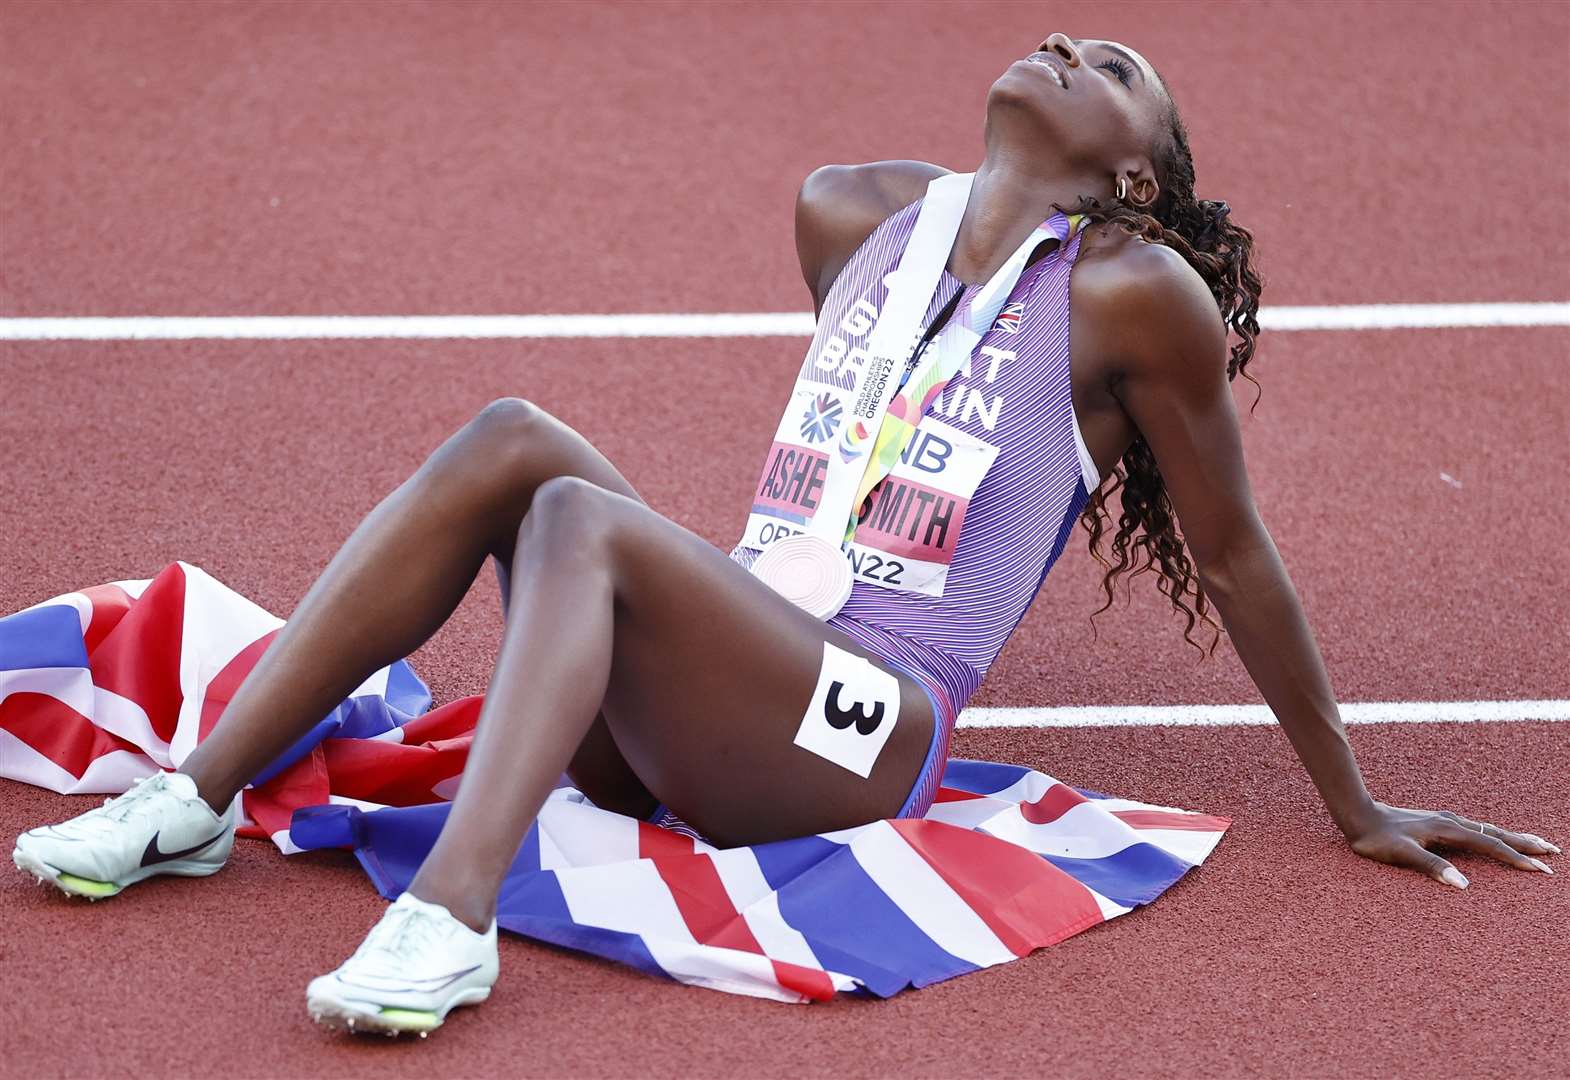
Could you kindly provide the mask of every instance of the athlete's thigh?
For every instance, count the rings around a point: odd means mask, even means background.
[[[598,806],[642,817],[653,811],[656,802],[621,755],[602,715],[598,717],[577,751],[567,771],[575,786]],[[542,480],[557,476],[574,476],[641,503],[641,496],[608,458],[572,427],[540,409],[539,455]],[[509,543],[493,553],[505,618],[510,592],[510,562],[516,545]]]
[[[647,788],[672,810],[718,843],[752,843],[855,825],[895,814],[912,788],[931,741],[934,719],[929,698],[910,677],[895,672],[845,634],[795,607],[704,540],[639,504],[608,499],[617,572],[614,651],[603,714],[623,755]],[[829,687],[819,693],[820,673],[827,670]],[[797,745],[798,732],[817,749]]]

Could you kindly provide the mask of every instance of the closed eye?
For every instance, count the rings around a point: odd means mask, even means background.
[[[1133,67],[1123,60],[1114,58],[1106,60],[1096,66],[1100,68],[1110,70],[1119,81],[1127,87],[1132,85]]]

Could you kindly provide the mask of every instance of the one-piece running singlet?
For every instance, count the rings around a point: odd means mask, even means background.
[[[904,457],[870,494],[855,532],[851,563],[857,572],[850,599],[828,622],[893,664],[913,671],[947,708],[938,719],[944,750],[955,720],[1029,607],[1099,480],[1073,417],[1069,360],[1069,277],[1082,237],[1060,213],[1047,223],[1064,242],[1026,269],[968,362],[928,405]],[[836,392],[851,386],[846,364],[856,361],[888,293],[884,278],[898,266],[922,204],[918,201],[887,218],[865,241],[831,285],[802,371],[824,387],[819,396],[799,391],[800,440],[771,446],[754,498],[749,528],[729,557],[749,569],[767,542],[790,534],[791,505],[815,496],[810,472],[801,466],[815,444],[832,453],[839,413]],[[928,327],[958,290],[969,288],[945,270],[922,322]]]

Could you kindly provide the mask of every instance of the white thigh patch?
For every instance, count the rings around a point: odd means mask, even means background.
[[[877,757],[887,741],[899,715],[900,696],[898,680],[868,660],[838,648],[826,641],[818,683],[793,743],[863,777],[869,777]]]

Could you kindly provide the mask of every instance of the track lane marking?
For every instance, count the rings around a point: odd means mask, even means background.
[[[348,339],[353,338],[535,338],[809,336],[814,328],[811,313],[719,314],[688,314],[441,316],[86,317],[38,318],[0,318],[0,340]],[[1361,305],[1274,308],[1261,310],[1261,327],[1276,330],[1337,330],[1487,326],[1570,326],[1570,303],[1507,304]],[[957,723],[960,728],[1063,728],[1141,726],[1266,726],[1276,721],[1264,705],[1176,705],[971,708],[963,711]],[[1570,700],[1344,703],[1339,708],[1346,724],[1570,720]]]
[[[169,316],[0,318],[0,340],[145,340],[434,339],[794,337],[811,337],[815,321],[809,312],[749,313],[312,316]],[[1284,331],[1570,326],[1570,302],[1535,303],[1385,304],[1263,308],[1259,317],[1263,330]]]
[[[1190,726],[1218,727],[1275,725],[1276,719],[1265,705],[1205,705],[1129,706],[1008,707],[964,709],[957,720],[959,728],[1068,728]],[[1413,702],[1360,702],[1339,704],[1341,719],[1348,725],[1391,723],[1470,723],[1536,721],[1570,721],[1570,699]]]

